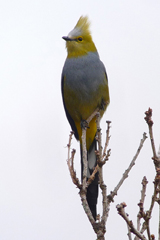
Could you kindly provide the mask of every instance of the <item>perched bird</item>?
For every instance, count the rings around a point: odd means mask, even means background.
[[[99,106],[101,118],[109,103],[109,93],[107,76],[105,68],[99,57],[98,53],[92,38],[89,28],[90,24],[87,17],[81,16],[73,30],[67,35],[69,36],[62,37],[66,42],[66,46],[68,54],[63,68],[61,86],[63,102],[66,115],[69,122],[74,133],[76,139],[80,141],[80,145],[81,147],[82,122],[88,118],[94,111]],[[96,156],[95,152],[96,148],[96,144],[95,137],[97,129],[96,124],[96,116],[89,124],[89,128],[87,128],[86,137],[88,167],[87,178],[91,175],[96,165]],[[93,216],[96,221],[96,214],[97,216],[96,207],[98,195],[98,173],[96,173],[94,181],[90,184],[87,190],[87,201]],[[83,173],[82,146],[81,148],[81,162],[82,166],[81,170]]]

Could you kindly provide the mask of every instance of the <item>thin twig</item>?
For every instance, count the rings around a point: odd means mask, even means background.
[[[95,221],[90,210],[86,197],[86,192],[83,191],[83,189],[82,187],[79,193],[81,198],[82,204],[83,207],[85,212],[88,217],[89,220],[92,225],[93,226],[95,222]]]
[[[86,191],[86,187],[87,175],[87,156],[86,141],[86,128],[82,128],[82,150],[83,154],[82,152],[83,160],[83,178],[82,185],[83,191]]]
[[[149,129],[150,138],[153,152],[153,157],[156,158],[157,158],[157,156],[154,142],[153,135],[152,127],[154,123],[153,124],[152,115],[152,109],[150,108],[149,107],[148,111],[145,112],[146,116],[145,119],[148,125]]]
[[[129,240],[132,240],[132,237],[130,228],[128,224],[127,225],[128,233],[127,233]],[[126,212],[127,217],[129,217],[129,216]]]
[[[146,117],[143,119],[145,119],[147,123],[149,128],[149,132],[151,143],[153,154],[153,155],[152,159],[154,160],[155,168],[157,167],[160,168],[160,160],[157,155],[155,146],[153,134],[153,130],[152,127],[154,123],[153,124],[152,115],[152,109],[150,108],[149,107],[148,111],[145,112]]]
[[[119,204],[115,207],[117,207],[117,212],[118,210],[119,215],[121,215],[126,222],[129,227],[131,232],[135,234],[138,238],[142,240],[146,240],[145,236],[140,233],[134,226],[132,220],[131,222],[125,212],[124,207],[125,209],[126,205],[125,203],[120,203],[122,204]]]
[[[80,194],[82,202],[83,207],[88,217],[88,218],[92,225],[97,235],[97,237],[103,235],[104,237],[104,233],[102,234],[101,235],[101,230],[99,233],[99,229],[96,222],[95,221],[93,217],[89,207],[88,204],[86,197],[87,189],[88,186],[94,178],[95,176],[96,171],[98,171],[98,167],[96,168],[94,172],[89,179],[87,183],[87,157],[86,140],[86,133],[87,127],[83,127],[82,130],[82,142],[83,160],[83,167],[84,165],[83,174],[82,189],[80,190]],[[100,109],[97,108],[86,121],[86,123],[89,123],[98,113],[96,112]]]
[[[129,173],[131,169],[135,164],[135,162],[143,146],[144,142],[146,139],[147,138],[146,133],[143,133],[143,139],[141,139],[140,144],[136,153],[134,157],[126,171],[124,173],[121,179],[117,185],[114,189],[113,192],[110,193],[110,195],[108,195],[108,198],[111,200],[109,201],[113,201],[114,196],[118,194],[117,193],[119,189],[123,183],[126,178],[127,178]]]
[[[98,142],[99,156],[98,160],[99,170],[99,177],[100,187],[102,191],[102,198],[103,210],[102,214],[101,223],[105,231],[105,226],[108,215],[109,207],[108,209],[107,202],[108,204],[107,197],[107,188],[105,184],[104,185],[103,176],[103,171],[102,167],[105,163],[109,157],[110,155],[110,150],[107,151],[107,156],[106,153],[107,147],[109,143],[110,138],[109,133],[110,135],[110,121],[107,122],[107,132],[106,136],[105,147],[103,153],[102,152],[102,141],[100,125],[100,115],[97,114],[97,128]],[[105,159],[103,161],[103,159],[105,155]]]
[[[151,218],[152,212],[154,205],[158,198],[159,197],[157,197],[160,191],[160,170],[159,168],[155,169],[157,170],[157,174],[155,178],[154,185],[154,192],[151,200],[151,204],[149,209],[150,210],[146,212],[147,217],[146,221],[147,221],[148,230],[149,228],[149,223]],[[160,239],[160,232],[158,238]],[[159,205],[160,207],[160,203],[158,200]]]
[[[148,239],[151,240],[151,237],[149,223],[147,226],[147,231]]]
[[[80,180],[76,177],[76,173],[74,169],[74,156],[76,151],[75,150],[74,148],[72,151],[72,152],[70,150],[72,137],[74,133],[75,132],[71,132],[71,134],[69,136],[69,142],[67,146],[68,146],[68,156],[67,163],[69,170],[71,178],[74,184],[75,184],[80,190],[82,186],[79,181]],[[70,152],[71,152],[71,156],[70,157]]]
[[[157,172],[154,182],[154,191],[151,201],[150,207],[148,211],[147,211],[145,216],[144,219],[145,219],[148,231],[147,231],[150,237],[149,223],[151,218],[153,208],[155,203],[157,199],[157,196],[159,192],[160,180],[160,170],[159,168],[155,169],[157,170]]]
[[[98,146],[98,150],[99,160],[102,161],[102,140],[101,135],[100,120],[100,113],[97,113],[97,118],[96,122],[97,126],[97,136]]]
[[[67,144],[68,150],[68,159],[70,159],[70,153],[71,143],[72,137],[74,133],[75,132],[71,131],[69,137],[69,143]]]
[[[155,178],[154,185],[154,192],[152,197],[151,204],[149,209],[150,210],[146,212],[146,217],[148,217],[147,221],[146,219],[147,224],[146,224],[149,229],[149,220],[150,220],[155,201],[157,201],[158,203],[160,207],[160,200],[158,201],[157,200],[158,198],[158,193],[160,198],[160,148],[160,146],[157,154],[154,141],[153,132],[152,126],[153,126],[152,114],[152,110],[150,107],[145,113],[145,119],[148,125],[150,138],[151,142],[152,149],[153,153],[153,157],[152,158],[154,162],[155,167],[157,174]],[[158,240],[160,240],[160,208],[159,206],[159,221]],[[152,236],[151,234],[151,239],[155,239],[153,234]]]
[[[89,178],[87,182],[87,187],[91,184],[95,177],[95,174],[98,172],[99,168],[98,164],[97,163],[96,167],[95,167],[93,172]]]
[[[144,202],[146,194],[146,189],[148,182],[146,177],[144,175],[142,182],[142,187],[141,194],[141,198],[140,203],[143,203],[144,205]],[[141,209],[140,210],[141,212]],[[143,209],[142,210],[143,212]]]
[[[100,115],[101,114],[97,113],[97,121],[96,119],[97,127],[97,133],[98,149],[96,153],[98,160],[97,159],[98,165],[99,175],[99,179],[100,187],[102,191],[102,203],[103,211],[101,221],[95,225],[94,224],[94,229],[97,234],[97,239],[100,240],[104,240],[104,235],[106,231],[106,226],[105,228],[107,216],[107,211],[106,213],[107,205],[106,207],[107,201],[106,186],[103,181],[103,178],[102,165],[99,164],[102,160],[102,150],[101,137],[100,120]]]
[[[138,202],[139,209],[139,213],[137,215],[137,230],[141,232],[142,233],[144,233],[140,231],[140,223],[141,217],[142,219],[145,215],[144,208],[144,202],[146,194],[146,187],[148,182],[146,177],[144,175],[142,182],[141,198],[139,204]],[[135,236],[134,240],[138,240],[138,238],[139,237]]]
[[[107,150],[108,144],[109,146],[110,134],[110,125],[111,121],[106,121],[107,123],[106,137],[105,146],[102,154],[102,141],[101,137],[100,120],[100,115],[97,115],[97,138],[96,138],[98,142],[98,149],[100,150],[96,151],[97,159],[97,160],[99,167],[101,167],[107,162],[109,158],[111,153],[111,149]],[[106,154],[106,151],[108,152]]]
[[[83,164],[83,174],[82,187],[79,193],[81,198],[82,204],[83,207],[85,212],[88,217],[89,220],[92,225],[93,226],[95,222],[95,221],[92,214],[88,204],[86,196],[87,192],[87,156],[86,139],[86,133],[87,127],[82,127],[82,148]],[[94,118],[93,114],[92,115]]]
[[[106,155],[106,151],[109,143],[110,137],[109,133],[110,135],[110,127],[111,121],[106,121],[107,124],[106,137],[105,145],[103,153],[103,157],[104,159]]]

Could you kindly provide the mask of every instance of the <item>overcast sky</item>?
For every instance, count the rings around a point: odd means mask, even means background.
[[[65,41],[61,38],[70,32],[76,24],[81,15],[88,15],[91,22],[92,35],[101,59],[104,63],[108,74],[111,103],[101,123],[105,139],[106,120],[112,121],[110,148],[112,149],[112,154],[104,169],[104,175],[108,193],[113,189],[134,156],[144,131],[148,133],[148,129],[144,119],[144,113],[150,106],[153,110],[154,132],[157,151],[160,143],[160,55],[160,0],[133,0],[113,1],[100,0],[96,1],[90,0],[73,1],[37,0],[16,0],[12,1],[7,0],[0,3],[0,156],[0,240],[52,240],[71,239],[69,240],[95,239],[96,237],[84,213],[78,193],[78,189],[72,184],[66,164],[68,139],[70,128],[65,115],[62,102],[60,85],[62,68],[66,57]],[[124,201],[127,205],[126,211],[136,225],[137,205],[140,199],[141,181],[144,175],[149,181],[145,206],[148,210],[153,190],[153,183],[155,172],[151,159],[152,155],[149,138],[147,139],[135,166],[120,190],[111,208],[107,225],[106,239],[128,240],[126,222],[116,213],[116,205]],[[75,160],[77,171],[80,177],[80,166],[79,145],[74,138],[71,146],[77,149]],[[157,235],[158,208],[156,204],[151,232]],[[98,213],[101,209],[101,202],[99,202]]]

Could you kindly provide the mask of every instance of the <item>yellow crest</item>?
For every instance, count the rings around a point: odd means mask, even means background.
[[[73,30],[70,32],[69,33],[67,37],[63,37],[64,40],[66,40],[66,45],[68,53],[68,58],[73,57],[78,57],[83,56],[88,54],[88,52],[95,52],[97,51],[92,39],[89,27],[90,25],[90,23],[87,16],[81,16]]]
[[[80,31],[82,35],[91,35],[90,28],[89,30],[90,24],[90,23],[87,16],[81,16],[76,25],[75,28],[78,28]]]

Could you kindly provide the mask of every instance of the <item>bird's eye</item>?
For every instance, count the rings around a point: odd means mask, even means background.
[[[82,37],[78,37],[78,41],[82,41],[83,40]]]

